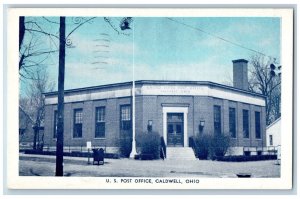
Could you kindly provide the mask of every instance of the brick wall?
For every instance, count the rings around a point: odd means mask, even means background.
[[[131,98],[116,98],[114,99],[110,99],[95,101],[88,101],[73,103],[66,103],[64,107],[64,144],[66,147],[71,146],[81,146],[85,147],[87,141],[92,141],[92,146],[99,147],[104,147],[106,146],[115,147],[119,146],[120,128],[120,105],[131,104]],[[54,130],[54,111],[57,110],[57,105],[46,105],[45,110],[45,142],[46,146],[56,146],[56,140],[53,136]],[[96,107],[100,107],[105,105],[105,138],[95,138],[95,114]],[[74,109],[77,109],[82,107],[83,111],[82,138],[73,138],[74,116]]]
[[[194,131],[193,129],[194,135],[198,135],[200,132],[199,133],[199,128],[200,120],[204,120],[205,122],[205,124],[202,133],[205,134],[213,134],[213,101],[211,97],[195,96],[194,99]]]
[[[163,119],[162,110],[163,104],[168,104],[180,106],[181,105],[188,106],[188,137],[199,134],[199,124],[201,119],[206,122],[202,133],[210,134],[214,134],[214,123],[213,106],[218,104],[221,108],[221,131],[226,134],[229,134],[229,107],[236,108],[236,130],[237,138],[231,138],[232,146],[265,146],[266,142],[265,131],[266,127],[265,120],[265,111],[264,107],[257,106],[215,98],[203,96],[136,96],[136,134],[147,131],[148,120],[153,120],[153,130],[163,135]],[[123,98],[112,98],[100,100],[71,103],[66,103],[64,111],[65,118],[64,121],[64,140],[65,146],[86,146],[86,141],[91,141],[93,146],[118,147],[120,134],[120,105],[131,104],[131,97],[125,97]],[[57,105],[47,105],[45,108],[45,145],[56,146],[56,141],[53,137],[54,129],[54,115]],[[105,106],[105,134],[105,138],[95,138],[95,113],[96,107]],[[73,125],[74,109],[83,108],[83,123],[82,138],[73,138]],[[243,109],[249,110],[249,138],[243,138],[243,120],[242,113]],[[261,112],[261,129],[262,139],[255,139],[255,111]]]

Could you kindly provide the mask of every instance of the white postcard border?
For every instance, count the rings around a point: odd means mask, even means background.
[[[292,103],[293,95],[293,13],[292,9],[233,9],[177,9],[146,9],[138,8],[132,9],[114,8],[110,9],[90,8],[74,8],[70,9],[64,8],[8,8],[7,53],[7,93],[6,100],[8,109],[7,114],[7,153],[7,181],[9,189],[292,189],[292,161],[293,147],[292,137],[293,105]],[[18,22],[19,16],[58,16],[62,15],[67,16],[128,16],[139,17],[152,16],[156,17],[163,16],[172,16],[199,17],[203,16],[210,17],[238,17],[242,16],[273,17],[281,17],[282,21],[282,51],[282,103],[282,132],[284,132],[284,136],[282,136],[282,143],[281,178],[258,178],[242,179],[238,178],[234,179],[218,178],[197,178],[201,182],[197,184],[166,184],[156,183],[152,184],[138,183],[121,184],[105,183],[105,179],[109,179],[113,180],[115,178],[97,177],[35,177],[19,176],[19,161],[18,144],[18,137],[14,132],[18,132],[18,104],[19,90],[18,67],[12,67],[18,65]],[[177,178],[183,180],[186,178]],[[132,178],[133,180],[139,178]]]

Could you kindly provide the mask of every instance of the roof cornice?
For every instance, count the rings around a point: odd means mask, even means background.
[[[249,94],[265,98],[265,96],[264,95],[249,91],[244,90],[230,86],[229,86],[208,81],[184,81],[164,80],[137,80],[136,82],[135,80],[135,85],[152,84],[170,84],[168,85],[176,84],[185,85],[183,84],[190,85],[201,85],[213,87],[230,90],[238,92],[243,93]],[[85,87],[81,88],[71,89],[65,90],[65,94],[76,92],[88,91],[93,90],[105,89],[112,88],[127,86],[131,86],[133,82],[129,80],[129,82],[116,83],[103,85],[97,86]],[[49,92],[43,94],[46,96],[57,95],[57,91],[53,91],[55,92]]]

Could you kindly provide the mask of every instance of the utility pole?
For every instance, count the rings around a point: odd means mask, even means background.
[[[65,60],[65,17],[60,17],[60,21],[59,40],[60,44],[59,45],[59,64],[58,85],[58,109],[57,107],[58,113],[57,135],[56,156],[56,171],[55,175],[58,176],[63,176],[63,149],[64,143],[63,145],[64,139],[64,92]]]
[[[24,16],[20,16],[19,19],[19,51],[20,51],[23,41],[25,33],[25,18]]]

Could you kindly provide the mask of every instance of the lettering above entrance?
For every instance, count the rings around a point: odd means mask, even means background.
[[[139,95],[173,95],[182,96],[180,95],[187,96],[185,95],[192,96],[203,96],[219,98],[224,99],[257,105],[261,106],[265,106],[265,101],[264,97],[240,90],[235,90],[227,88],[223,88],[219,86],[203,85],[184,85],[178,84],[176,85],[172,84],[170,85],[144,85],[140,88]]]

